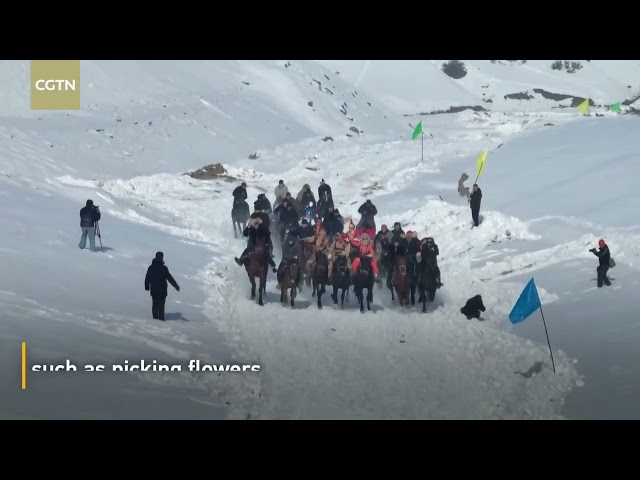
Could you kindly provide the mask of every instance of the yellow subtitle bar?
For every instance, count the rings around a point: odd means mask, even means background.
[[[21,375],[22,381],[22,389],[25,390],[26,388],[26,372],[27,368],[26,357],[26,342],[22,342],[22,371]]]

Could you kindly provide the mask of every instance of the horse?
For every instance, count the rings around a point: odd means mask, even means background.
[[[307,287],[311,287],[313,272],[316,260],[315,242],[307,242],[305,238],[302,242],[303,260],[303,281]]]
[[[426,305],[427,301],[432,302],[435,300],[436,291],[439,287],[438,281],[439,273],[439,269],[431,262],[427,259],[423,259],[418,265],[417,285],[420,293],[420,299],[423,307],[421,312],[426,313]]]
[[[389,272],[392,268],[389,252],[387,248],[390,242],[386,237],[382,237],[378,242],[375,242],[375,249],[376,261],[380,270],[380,275],[377,283],[379,288],[382,289],[384,280],[387,279],[387,286],[392,292],[392,298],[393,296],[393,289],[389,280],[390,277]]]
[[[357,273],[354,273],[353,278],[354,291],[359,302],[361,312],[365,313],[363,302],[364,298],[363,293],[366,288],[368,292],[366,299],[367,301],[367,310],[371,310],[371,304],[373,301],[373,286],[375,281],[374,274],[372,267],[372,257],[365,256],[360,259],[360,265]]]
[[[313,279],[313,291],[312,296],[316,296],[317,292],[317,300],[318,308],[322,309],[321,297],[326,292],[325,287],[329,281],[328,274],[329,260],[327,254],[319,250],[315,255],[315,262],[312,275]]]
[[[408,261],[406,256],[397,256],[395,259],[395,263],[393,271],[392,284],[397,294],[399,303],[401,307],[409,304],[410,298],[410,292],[411,288],[410,281],[407,274]],[[393,288],[392,291],[392,300],[394,300],[393,295]]]
[[[339,290],[342,290],[341,295],[341,307],[344,308],[345,294],[348,300],[349,290],[351,286],[351,275],[348,266],[348,258],[344,256],[337,256],[334,260],[332,275],[332,280],[333,292],[332,297],[334,304],[338,303],[337,295]]]
[[[255,278],[260,278],[258,304],[263,307],[263,292],[266,292],[267,264],[265,257],[265,245],[262,241],[258,241],[255,246],[254,250],[249,255],[249,260],[246,264],[245,268],[249,277],[251,284],[251,298],[254,299],[256,294],[256,283]]]
[[[288,263],[284,266],[280,283],[281,295],[280,300],[283,306],[286,306],[288,295],[287,291],[290,290],[290,304],[293,309],[295,306],[295,299],[297,294],[298,284],[298,275],[300,266],[298,262],[293,261]]]
[[[251,215],[250,212],[249,206],[245,200],[238,202],[234,202],[231,215],[234,228],[234,234],[235,238],[238,238],[238,233],[242,234],[244,227],[247,223]]]

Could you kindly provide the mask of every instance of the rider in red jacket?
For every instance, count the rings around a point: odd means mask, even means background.
[[[378,276],[379,269],[378,268],[374,253],[374,251],[369,235],[365,233],[363,233],[360,238],[360,247],[359,254],[352,262],[352,269],[354,273],[357,273],[361,262],[361,258],[365,256],[371,257],[371,266],[376,277]]]

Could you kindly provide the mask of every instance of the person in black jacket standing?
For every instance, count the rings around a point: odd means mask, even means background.
[[[179,293],[180,287],[173,277],[164,263],[164,253],[158,252],[147,270],[147,275],[144,280],[144,289],[150,293],[152,302],[151,311],[154,320],[164,320],[164,305],[167,298],[167,280]]]
[[[152,299],[152,313],[153,319],[165,321],[164,315],[165,303],[168,292],[168,281],[179,293],[180,287],[170,273],[163,260],[163,252],[157,252],[155,257],[148,269],[145,279],[145,290],[150,292]]]
[[[91,252],[95,250],[96,223],[101,219],[101,214],[98,207],[93,205],[93,201],[89,199],[86,202],[86,206],[80,210],[80,223],[82,234],[79,246],[80,249],[85,249],[87,237],[89,237],[90,247]]]
[[[482,192],[478,185],[474,183],[473,187],[473,191],[469,197],[469,201],[472,214],[473,222],[475,227],[479,227],[479,215],[482,196]]]
[[[607,276],[607,273],[610,267],[610,251],[608,246],[604,240],[600,239],[598,243],[600,248],[597,252],[595,248],[588,250],[592,253],[599,258],[599,265],[597,268],[597,284],[598,288],[602,288],[603,283],[608,286],[611,286],[611,282]]]

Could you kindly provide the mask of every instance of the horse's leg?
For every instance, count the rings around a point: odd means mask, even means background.
[[[373,289],[374,287],[373,282],[371,282],[368,289],[367,298],[367,309],[370,310],[371,310],[371,304],[373,301]]]
[[[324,286],[322,283],[320,286],[320,290],[319,288],[318,293],[317,299],[318,297],[317,305],[318,303],[318,309],[322,309],[321,297],[324,292]]]
[[[292,308],[295,308],[295,304],[296,290],[295,285],[291,290],[291,298],[290,303]]]
[[[265,265],[263,275],[263,283],[262,290],[266,295],[266,289],[268,270],[268,265]]]
[[[264,271],[260,277],[259,292],[259,298],[258,303],[260,306],[264,306],[263,299],[263,292],[265,283],[265,278]]]
[[[414,279],[413,281],[412,279],[410,288],[411,296],[411,305],[414,306],[415,304],[415,299],[416,287]]]
[[[251,284],[251,299],[255,299],[256,291],[256,283],[254,278],[253,275],[250,274],[249,276]]]
[[[336,281],[334,279],[333,286],[333,293],[331,296],[334,302],[334,304],[337,304],[338,303],[337,299],[337,295],[339,288]],[[344,299],[344,289],[343,292],[342,296]]]
[[[341,308],[344,309],[345,294],[347,293],[344,288],[343,288],[341,292]]]

